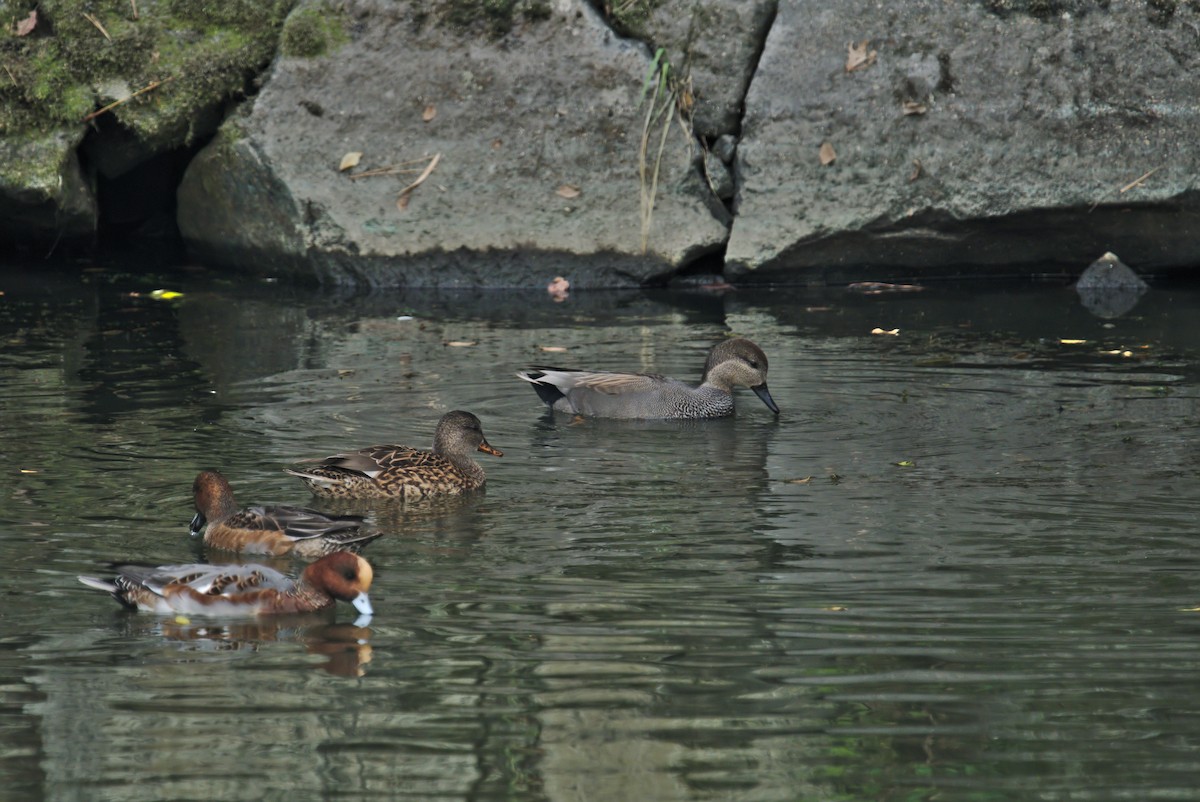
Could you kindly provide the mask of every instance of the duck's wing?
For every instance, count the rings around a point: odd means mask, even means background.
[[[288,506],[251,506],[226,521],[227,526],[252,530],[277,531],[294,540],[326,537],[354,532],[364,525],[365,517],[353,515],[333,516],[311,509]]]
[[[568,395],[574,390],[589,391],[612,395],[647,392],[670,380],[658,374],[571,370],[539,366],[517,373],[519,377],[534,384],[553,387],[564,396]]]
[[[293,580],[280,572],[266,566],[254,564],[228,565],[189,564],[151,567],[130,565],[118,566],[117,587],[144,588],[159,596],[165,596],[178,592],[186,587],[201,595],[218,596],[262,590],[290,591],[294,584]]]

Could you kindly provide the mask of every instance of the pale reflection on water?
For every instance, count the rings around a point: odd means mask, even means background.
[[[873,298],[840,291],[575,293],[561,305],[538,293],[393,293],[351,298],[283,287],[225,284],[203,275],[154,279],[186,293],[174,304],[147,298],[150,283],[112,270],[24,277],[1,272],[0,447],[9,475],[0,491],[0,552],[9,602],[0,621],[0,762],[8,798],[28,800],[319,798],[630,800],[1192,798],[1200,772],[1194,689],[1200,655],[1195,575],[1198,294],[1156,287],[1122,318],[1096,318],[1064,288],[949,288]],[[325,618],[237,623],[133,616],[73,580],[112,561],[175,563],[211,558],[188,534],[191,478],[204,466],[223,470],[243,503],[292,503],[351,513],[362,506],[316,501],[279,469],[297,459],[385,441],[427,446],[439,415],[454,407],[475,411],[503,459],[479,456],[490,478],[486,494],[431,504],[369,508],[387,536],[372,545],[374,619],[358,627],[348,606]],[[538,362],[698,377],[708,347],[732,330],[766,349],[778,419],[746,391],[734,419],[696,423],[580,421],[547,413],[513,371]]]

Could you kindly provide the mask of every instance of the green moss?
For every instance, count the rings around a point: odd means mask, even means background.
[[[126,86],[130,92],[154,87],[108,112],[139,137],[158,148],[174,147],[191,138],[196,118],[244,90],[248,80],[270,62],[285,18],[297,0],[166,0],[142,2],[136,19],[129,0],[43,0],[37,2],[38,26],[26,38],[0,33],[0,59],[6,71],[0,71],[0,136],[84,127],[84,116],[113,98],[101,97],[96,86]],[[22,18],[35,3],[24,0],[7,6]],[[103,32],[83,14],[87,14],[105,28]]]
[[[311,58],[323,55],[349,41],[345,28],[342,14],[324,5],[300,8],[288,16],[283,29],[280,42],[280,53],[288,57]]]

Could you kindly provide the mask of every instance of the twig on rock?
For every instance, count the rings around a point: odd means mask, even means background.
[[[160,81],[153,81],[145,87],[134,92],[127,97],[113,102],[100,109],[85,115],[82,121],[87,122],[106,113],[116,107],[125,103],[142,94],[155,89],[173,80],[173,76]]]

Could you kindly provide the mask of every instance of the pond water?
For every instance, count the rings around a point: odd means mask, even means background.
[[[429,800],[857,800],[1196,799],[1200,782],[1200,587],[1198,583],[1200,291],[1156,286],[1120,317],[1097,317],[1070,288],[978,285],[870,295],[844,290],[577,292],[559,304],[542,292],[383,292],[355,296],[234,280],[198,271],[145,278],[117,267],[22,265],[0,273],[1,549],[6,603],[0,613],[0,797],[23,800],[400,799]],[[279,469],[299,459],[387,441],[427,446],[439,415],[455,407],[475,412],[503,459],[478,455],[490,478],[486,494],[451,502],[374,510],[385,537],[372,544],[374,619],[360,627],[345,604],[330,618],[227,623],[132,614],[74,580],[116,561],[178,563],[206,557],[188,536],[191,478],[206,466],[226,473],[242,503],[280,502],[332,509]],[[778,419],[749,391],[739,391],[735,418],[698,423],[620,423],[550,415],[514,371],[532,363],[643,370],[696,379],[709,347],[731,332],[750,337],[767,351]],[[174,301],[149,296],[156,287],[184,292]]]

